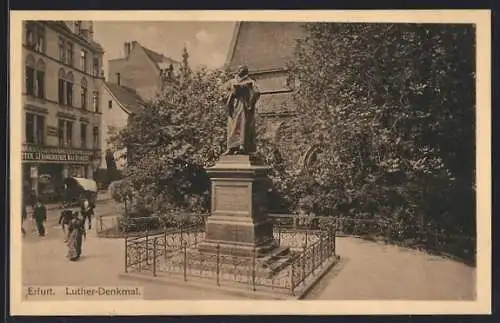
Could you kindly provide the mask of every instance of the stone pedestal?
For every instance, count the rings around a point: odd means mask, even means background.
[[[203,253],[217,253],[217,245],[221,255],[226,255],[248,257],[256,257],[259,264],[267,268],[271,268],[273,260],[282,259],[289,253],[289,248],[279,248],[273,237],[272,223],[268,217],[267,204],[267,174],[269,167],[257,164],[249,155],[229,155],[221,158],[214,167],[208,168],[207,172],[211,179],[211,215],[207,218],[205,240],[199,244],[198,250]]]

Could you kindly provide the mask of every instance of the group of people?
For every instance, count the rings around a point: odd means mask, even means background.
[[[95,205],[87,197],[82,196],[80,203],[79,208],[71,208],[69,204],[65,202],[59,219],[59,223],[62,227],[64,235],[64,241],[68,247],[68,252],[67,257],[72,261],[76,261],[81,257],[83,238],[86,237],[85,222],[88,222],[88,229],[90,230],[92,226],[92,217],[94,214]],[[32,207],[32,218],[36,224],[38,235],[41,237],[45,236],[46,232],[45,224],[47,220],[47,208],[41,199],[36,199],[36,203]],[[26,203],[23,203],[22,218],[22,222],[27,219],[28,215],[27,207]],[[25,236],[26,232],[23,226],[21,226],[22,235]]]

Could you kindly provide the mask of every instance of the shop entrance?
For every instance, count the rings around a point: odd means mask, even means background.
[[[63,165],[59,164],[41,164],[38,168],[38,195],[48,202],[55,202],[60,200],[62,191],[63,179]]]

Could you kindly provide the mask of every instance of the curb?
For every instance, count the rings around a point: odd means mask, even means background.
[[[330,271],[335,265],[339,263],[340,260],[340,256],[334,256],[323,268],[317,277],[302,289],[296,296],[296,299],[301,300],[303,300],[313,289],[317,284],[319,282],[323,279],[326,274],[330,272]]]
[[[201,289],[211,293],[215,289],[220,292],[239,297],[243,297],[252,299],[269,300],[295,300],[298,298],[287,294],[280,295],[257,291],[245,290],[228,286],[217,286],[214,284],[210,284],[191,280],[186,282],[181,278],[172,276],[171,277],[164,275],[158,276],[147,276],[143,274],[129,273],[120,273],[117,277],[129,280],[141,281],[155,284],[172,285],[179,287],[185,287],[199,290]]]

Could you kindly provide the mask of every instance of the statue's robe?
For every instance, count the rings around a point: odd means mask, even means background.
[[[228,113],[227,134],[227,150],[237,150],[241,153],[254,153],[256,150],[255,112],[255,105],[260,95],[260,91],[256,82],[248,77],[240,79],[236,78],[229,82],[228,86],[230,93],[227,104]]]

